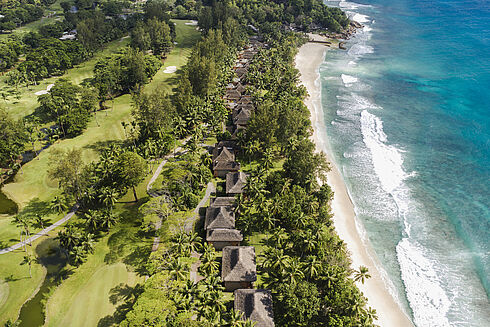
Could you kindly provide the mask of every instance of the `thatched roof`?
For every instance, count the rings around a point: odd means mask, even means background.
[[[244,76],[248,71],[248,69],[246,68],[237,68],[235,71],[236,75],[240,78]]]
[[[216,207],[225,206],[233,206],[235,203],[235,197],[217,197],[215,198],[211,198],[210,201],[210,206]]]
[[[240,242],[244,239],[240,231],[236,229],[229,229],[219,228],[217,229],[208,229],[207,231],[206,240],[212,242]]]
[[[223,206],[217,207],[214,206],[206,208],[206,212],[204,228],[206,229],[227,228],[235,228],[235,219],[234,214],[233,207],[229,206]]]
[[[226,91],[225,95],[227,99],[233,100],[237,100],[240,99],[241,95],[237,90],[233,89],[234,90],[226,90]]]
[[[235,311],[240,311],[243,315],[243,319],[249,319],[256,322],[255,327],[275,327],[273,317],[273,305],[271,292],[267,290],[243,289],[239,289],[234,291],[234,307]]]
[[[254,56],[256,54],[251,51],[248,51],[244,52],[241,56],[241,58],[246,59],[252,59]]]
[[[247,179],[246,174],[242,172],[237,172],[233,173],[228,173],[226,176],[226,193],[229,194],[237,194],[242,193]]]
[[[245,104],[238,104],[232,111],[232,120],[234,121],[243,109],[249,113],[252,111],[253,107],[251,104],[243,105]]]
[[[243,95],[238,101],[237,103],[240,104],[250,104],[252,103],[252,99],[250,95]]]
[[[239,111],[239,113],[235,116],[234,121],[233,119],[235,125],[247,125],[251,115],[250,111],[245,109],[243,109]]]
[[[225,282],[252,282],[257,281],[255,255],[255,248],[252,246],[228,246],[222,249],[222,280]]]
[[[233,172],[238,171],[242,168],[241,167],[240,163],[233,161],[214,161],[213,164],[213,170]]]
[[[236,87],[236,90],[242,94],[246,92],[246,87],[240,83],[238,83]]]
[[[235,159],[235,154],[233,149],[232,148],[224,147],[215,147],[213,151],[213,162],[219,161],[220,162],[225,162],[234,161]]]

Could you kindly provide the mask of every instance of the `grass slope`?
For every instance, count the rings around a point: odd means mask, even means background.
[[[67,78],[74,83],[79,84],[85,79],[92,77],[95,64],[102,58],[116,52],[129,44],[129,38],[123,38],[107,44],[104,49],[98,52],[89,60],[68,70],[63,76],[56,76],[40,81],[38,85],[26,87],[24,86],[19,86],[18,91],[19,93],[17,97],[10,97],[2,104],[13,118],[22,118],[32,113],[38,105],[37,101],[38,97],[35,93],[42,90],[46,90],[47,86],[54,83],[61,78]],[[6,80],[6,75],[0,76],[0,82],[6,90],[15,90],[15,87],[8,87],[5,82]]]
[[[7,254],[0,255],[0,327],[9,319],[15,320],[19,313],[19,311],[25,301],[34,296],[36,291],[43,281],[47,270],[42,266],[36,263],[32,265],[32,278],[29,277],[29,268],[25,265],[20,265],[25,254],[24,250],[18,250]],[[30,253],[43,241],[48,237],[42,237],[32,244],[29,248]],[[51,237],[55,237],[55,233],[51,233]],[[5,281],[8,283],[1,283]]]
[[[121,262],[114,259],[104,261],[107,254],[109,258],[121,256],[125,251],[133,251],[133,245],[140,246],[131,225],[123,225],[108,236],[97,243],[95,252],[82,267],[75,270],[74,274],[55,290],[47,305],[47,318],[50,326],[68,326],[77,325],[79,320],[87,319],[87,313],[84,308],[97,297],[101,298],[102,304],[98,305],[96,311],[90,313],[92,317],[90,321],[97,321],[113,313],[115,306],[108,299],[108,291],[121,283],[134,284],[138,279],[135,274],[129,271],[123,272]],[[54,146],[62,149],[82,148],[85,162],[97,159],[97,148],[109,142],[123,139],[125,135],[120,122],[130,120],[130,95],[125,95],[115,99],[114,108],[97,114],[99,128],[93,118],[86,132],[81,136],[59,142]],[[34,265],[32,270],[33,278],[29,280],[27,267],[18,265],[22,261],[23,253],[19,252],[0,255],[0,280],[11,276],[15,281],[8,281],[8,288],[0,286],[0,324],[10,318],[15,319],[21,306],[33,293],[43,280],[45,271],[40,265]],[[5,193],[24,207],[32,200],[48,201],[59,192],[56,182],[48,179],[46,171],[49,165],[49,153],[53,150],[47,149],[38,158],[23,166],[24,173],[18,173],[13,183],[4,186]],[[185,63],[191,48],[200,37],[194,26],[185,25],[185,21],[176,21],[178,43],[168,56],[164,66],[150,84],[145,87],[147,91],[161,86],[170,91],[175,87],[176,74],[163,74],[164,69],[169,66],[181,67]],[[14,243],[19,233],[18,229],[10,223],[11,217],[3,216],[0,220],[0,243]],[[69,71],[67,77],[78,82],[90,76],[95,61]],[[138,213],[130,211],[136,206],[129,204],[118,204],[119,208],[133,215]],[[142,196],[146,195],[146,185],[150,177],[138,187],[138,194]],[[98,294],[101,283],[96,282],[99,278],[93,278],[95,273],[100,278],[105,289]],[[132,191],[120,201],[132,201]],[[109,44],[105,51],[112,51]],[[115,41],[112,50],[118,48]],[[81,300],[72,295],[79,294]],[[49,82],[38,88],[43,89]],[[151,241],[145,240],[151,247]],[[53,238],[58,232],[53,231]],[[125,244],[130,248],[124,250]],[[1,299],[7,297],[6,301]]]

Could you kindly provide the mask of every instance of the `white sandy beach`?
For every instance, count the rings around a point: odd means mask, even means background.
[[[334,192],[333,208],[335,228],[341,239],[345,241],[352,258],[352,268],[357,269],[362,265],[368,267],[371,277],[363,284],[357,283],[360,289],[368,299],[368,305],[377,310],[378,318],[377,324],[383,327],[394,327],[413,326],[409,318],[403,311],[390,293],[374,261],[375,256],[370,246],[363,241],[356,225],[356,217],[353,205],[340,172],[328,154],[328,148],[325,143],[327,137],[321,104],[321,93],[319,80],[319,67],[324,59],[327,48],[324,44],[314,43],[307,43],[301,47],[296,58],[296,66],[301,74],[301,82],[308,89],[309,96],[305,102],[310,111],[312,124],[314,131],[313,138],[318,150],[326,152],[327,156],[332,164],[332,169],[328,176],[328,182]]]

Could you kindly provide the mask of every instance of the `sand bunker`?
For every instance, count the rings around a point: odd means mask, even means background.
[[[185,23],[185,25],[197,26],[198,24],[199,23],[195,20],[191,20],[191,21]]]
[[[177,67],[175,66],[169,66],[162,72],[167,74],[174,73],[175,73],[177,69]]]
[[[36,92],[35,91],[35,95],[39,96],[40,95],[47,94],[54,85],[55,84],[49,84],[46,89],[47,90],[43,90]]]

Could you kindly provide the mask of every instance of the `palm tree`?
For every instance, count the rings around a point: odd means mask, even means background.
[[[286,268],[286,279],[289,284],[294,285],[295,285],[304,278],[303,265],[299,260],[300,259],[295,257],[291,259],[290,263]]]
[[[100,212],[96,210],[88,210],[88,211],[85,215],[85,217],[86,223],[90,230],[95,231],[100,223],[101,223],[102,219]]]
[[[34,219],[37,225],[40,226],[41,229],[44,229],[44,220],[42,216],[38,214],[35,214]]]
[[[361,281],[362,284],[364,284],[365,279],[367,279],[371,278],[371,276],[368,272],[368,268],[364,266],[360,266],[358,271],[355,270],[353,271],[355,275],[354,276],[354,281],[356,282]]]
[[[319,275],[319,271],[321,270],[322,266],[322,264],[320,260],[318,260],[317,256],[308,256],[306,266],[306,275],[309,280],[313,279]]]
[[[20,215],[16,215],[13,220],[13,224],[14,222],[18,228],[19,227],[22,228],[20,234],[20,242],[22,242],[22,232],[26,233],[25,234],[26,239],[24,240],[24,244],[26,252],[27,252],[27,240],[29,239],[30,235],[30,226],[32,222],[31,221],[32,218],[27,216]]]
[[[92,253],[94,249],[94,243],[93,234],[89,233],[86,234],[82,236],[82,237],[80,246],[84,252],[88,253]]]
[[[221,278],[218,276],[207,276],[206,278],[200,281],[200,282],[204,287],[206,291],[214,291],[212,290],[219,291],[224,291],[224,287],[223,287]]]
[[[219,268],[219,264],[216,260],[216,256],[215,254],[213,255],[205,255],[201,256],[201,263],[199,267],[199,272],[207,276],[211,276],[217,274]]]
[[[269,147],[270,148],[267,148],[264,154],[264,157],[262,161],[262,164],[266,171],[268,171],[273,165],[275,157],[275,154],[273,149]]]
[[[61,196],[55,196],[53,200],[50,203],[50,210],[55,211],[59,212],[57,213],[62,213],[63,211],[67,209],[67,207],[65,203],[65,199]]]
[[[285,248],[288,246],[289,236],[285,229],[281,227],[275,229],[273,233],[270,237],[269,239],[275,247],[276,249],[281,248]]]
[[[29,273],[31,279],[32,277],[31,269],[32,267],[32,263],[35,262],[35,258],[30,254],[26,254],[23,258],[23,261],[19,264],[24,265],[28,265],[29,267]]]
[[[23,216],[17,215],[13,217],[12,223],[14,223],[17,227],[21,228],[20,231],[19,242],[22,243],[22,239],[24,223],[25,223],[24,221],[25,217]],[[26,250],[27,252],[27,247]]]
[[[110,208],[112,212],[113,207],[116,202],[118,196],[117,193],[113,188],[109,187],[103,187],[100,192],[98,197],[101,202],[106,208]]]
[[[117,221],[117,217],[111,212],[106,212],[101,215],[101,226],[104,230],[108,231]]]
[[[243,327],[255,327],[256,323],[256,322],[249,319],[248,319],[244,322]]]
[[[233,309],[232,308],[229,314],[229,318],[228,321],[227,326],[234,327],[243,327],[244,323],[245,323],[242,318],[243,314],[239,311],[236,311]]]
[[[196,233],[194,232],[190,232],[188,235],[189,248],[191,252],[198,252],[201,247],[202,242],[202,238]]]
[[[283,274],[284,272],[291,263],[291,257],[285,254],[283,249],[276,249],[268,247],[264,251],[264,255],[265,259],[263,265],[265,269],[278,272]]]
[[[80,232],[76,230],[75,229],[72,225],[68,225],[64,230],[58,232],[58,236],[55,238],[59,240],[60,246],[64,251],[66,256],[68,257],[69,253],[70,250],[78,244],[81,237]]]
[[[169,272],[171,277],[176,280],[184,280],[188,278],[189,276],[189,272],[188,265],[184,264],[180,259],[181,258],[176,258],[171,261],[168,267]]]
[[[86,257],[85,251],[83,250],[81,246],[74,246],[69,253],[70,257],[74,265],[77,266],[84,262],[84,261]]]

